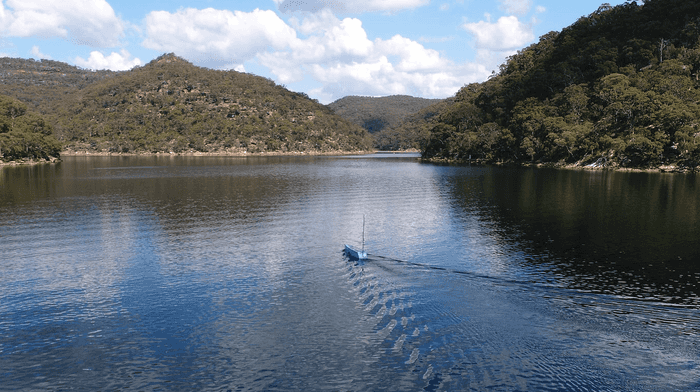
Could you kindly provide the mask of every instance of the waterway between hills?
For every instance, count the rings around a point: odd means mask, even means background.
[[[630,173],[501,167],[444,166],[420,163],[414,154],[381,154],[339,157],[66,157],[60,164],[0,168],[0,390],[311,390],[396,391],[415,390],[700,391],[700,176],[693,174]],[[344,243],[360,244],[364,214],[368,261],[349,261],[342,253]]]

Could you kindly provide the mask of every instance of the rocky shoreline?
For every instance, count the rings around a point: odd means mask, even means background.
[[[487,165],[502,166],[534,167],[539,168],[549,168],[567,170],[605,171],[626,172],[668,173],[697,173],[700,168],[681,167],[674,165],[663,165],[656,167],[643,168],[621,167],[617,165],[584,165],[576,163],[569,164],[553,163],[520,163],[516,162],[494,163],[483,163],[476,160],[472,162],[430,158],[431,159],[422,159],[422,162],[451,165],[461,165],[470,164],[476,166],[483,166]]]
[[[61,152],[61,157],[85,157],[92,156],[96,157],[119,156],[178,156],[243,157],[302,156],[335,156],[360,155],[387,152],[397,153],[418,152],[418,150],[390,151],[368,150],[356,151],[331,151],[291,152],[257,152],[253,153],[245,152],[201,152],[195,151],[176,153],[166,153],[162,152],[154,153],[147,152],[129,153],[104,152],[84,150],[65,150]],[[614,166],[591,165],[550,163],[519,163],[509,162],[507,163],[491,163],[497,166],[505,166],[509,165],[524,167],[550,168],[568,170],[635,172],[662,173],[696,173],[700,170],[696,168],[681,167],[674,165],[663,165],[658,167],[644,168],[633,168]],[[52,157],[47,160],[25,160],[4,162],[0,160],[0,167],[7,166],[50,164],[61,162],[61,158]],[[455,165],[470,164],[467,162],[433,158],[421,160],[428,163]],[[474,161],[470,163],[478,167],[484,165],[482,162]]]
[[[44,164],[52,164],[62,161],[57,157],[52,157],[48,159],[36,160],[32,159],[15,161],[16,160],[10,161],[4,161],[0,160],[0,167],[7,166],[33,165]]]

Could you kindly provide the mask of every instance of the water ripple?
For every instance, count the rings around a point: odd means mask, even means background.
[[[635,192],[607,194],[590,184],[559,195],[528,170],[423,165],[411,160],[377,160],[361,158],[255,159],[133,157],[67,161],[45,181],[13,169],[0,179],[0,367],[3,371],[3,390],[123,389],[221,390],[694,390],[700,385],[697,273],[691,263],[648,261],[640,265],[631,261],[639,252],[623,244],[617,248],[594,233],[587,233],[586,242],[572,247],[567,239],[574,227],[591,227],[584,213],[605,211],[620,198],[640,202]],[[347,260],[340,251],[344,242],[360,242],[364,214],[370,259],[360,262]],[[691,236],[695,227],[677,213],[697,197],[691,181],[675,191],[680,204],[667,207]],[[566,188],[583,179],[563,174],[559,186]],[[661,217],[653,219],[672,232],[681,235]],[[599,191],[596,198],[583,200],[581,194]]]

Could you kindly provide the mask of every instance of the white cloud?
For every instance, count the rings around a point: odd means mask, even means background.
[[[453,95],[464,84],[471,81],[483,80],[489,75],[489,71],[484,67],[477,64],[466,64],[462,66],[452,66],[442,71],[438,71],[418,73],[399,71],[384,57],[372,62],[349,64],[338,64],[328,67],[317,65],[312,66],[312,73],[315,79],[323,83],[323,87],[317,89],[312,92],[322,97],[328,102],[347,95],[363,95],[378,96],[404,94],[428,97],[445,97]]]
[[[357,13],[383,11],[396,11],[404,9],[412,9],[429,4],[431,0],[273,0],[278,4],[279,10],[283,12],[306,11],[315,13],[326,9],[341,13]]]
[[[136,66],[143,65],[139,58],[132,58],[131,54],[127,50],[123,49],[119,53],[113,52],[107,56],[98,51],[92,51],[88,59],[86,60],[81,57],[77,57],[75,60],[76,65],[87,69],[100,70],[107,69],[115,71],[119,71],[128,70]]]
[[[243,64],[250,61],[269,69],[278,83],[288,84],[300,82],[322,84],[320,88],[309,92],[327,101],[350,94],[371,95],[406,94],[430,97],[445,97],[453,94],[465,83],[487,79],[491,69],[475,63],[455,64],[444,57],[437,51],[425,47],[419,42],[397,35],[389,39],[370,39],[358,18],[338,18],[329,7],[315,12],[292,16],[287,24],[272,11],[235,12],[211,9],[200,10],[189,8],[171,12],[152,12],[146,16],[144,47],[164,52],[174,52],[199,65],[244,70]],[[380,3],[374,7],[387,6],[391,2]],[[92,64],[100,63],[97,54]]]
[[[38,46],[34,45],[31,50],[30,53],[34,58],[39,59],[51,59],[51,56],[45,54],[41,52]]]
[[[465,30],[471,33],[476,39],[476,47],[480,49],[486,49],[494,51],[509,51],[521,48],[534,40],[535,37],[531,26],[520,22],[518,18],[514,16],[500,17],[496,23],[491,23],[487,15],[488,21],[481,21],[477,23],[467,23],[462,26]]]
[[[146,16],[146,38],[143,42],[144,47],[164,52],[173,52],[187,58],[210,64],[233,63],[240,64],[271,47],[277,50],[287,48],[296,37],[296,32],[276,15],[272,10],[262,11],[257,9],[249,13],[237,11],[217,10],[210,8],[202,10],[189,8],[181,9],[174,13],[163,11],[153,11]]]
[[[329,101],[349,94],[372,95],[406,94],[435,97],[445,97],[453,94],[466,82],[486,79],[489,74],[486,68],[473,64],[458,66],[444,58],[437,51],[426,48],[416,41],[397,35],[388,40],[378,39],[370,41],[359,20],[351,18],[339,19],[328,9],[309,16],[301,22],[295,20],[291,22],[304,38],[298,38],[291,43],[289,50],[262,53],[258,55],[259,62],[270,69],[282,83],[298,82],[309,76],[324,85],[310,93]]]
[[[115,14],[111,6],[104,0],[66,0],[56,1],[34,0],[5,0],[6,8],[0,3],[0,34],[7,36],[24,37],[39,37],[43,38],[58,37],[70,40],[77,44],[98,47],[110,47],[118,45],[120,39],[124,33],[124,23]]]
[[[309,61],[324,61],[330,58],[338,59],[343,58],[350,59],[368,56],[372,52],[373,43],[369,40],[360,20],[353,18],[346,18],[341,21],[327,9],[319,13],[310,15],[300,23],[296,19],[292,21],[294,26],[299,32],[308,37],[304,39],[296,39],[291,42],[290,47],[298,60]]]
[[[360,20],[352,18],[346,18],[341,21],[328,10],[324,10],[318,13],[310,15],[301,22],[294,19],[290,22],[300,33],[308,37],[304,39],[298,38],[291,41],[288,50],[260,53],[257,58],[276,75],[283,84],[303,80],[305,67],[314,64],[345,63],[360,62],[373,55],[374,43],[369,40]]]
[[[501,0],[501,8],[505,10],[508,14],[515,15],[524,15],[528,13],[532,6],[532,0]]]
[[[427,49],[417,42],[411,40],[397,35],[386,41],[380,40],[375,41],[376,50],[383,55],[391,55],[398,56],[399,60],[396,69],[403,72],[424,71],[438,70],[448,66],[448,62],[440,56],[439,52],[431,49]]]

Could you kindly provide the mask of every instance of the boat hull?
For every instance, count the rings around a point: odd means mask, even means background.
[[[367,258],[367,253],[364,251],[355,249],[349,245],[345,244],[345,253],[351,258],[359,260],[362,260]]]

